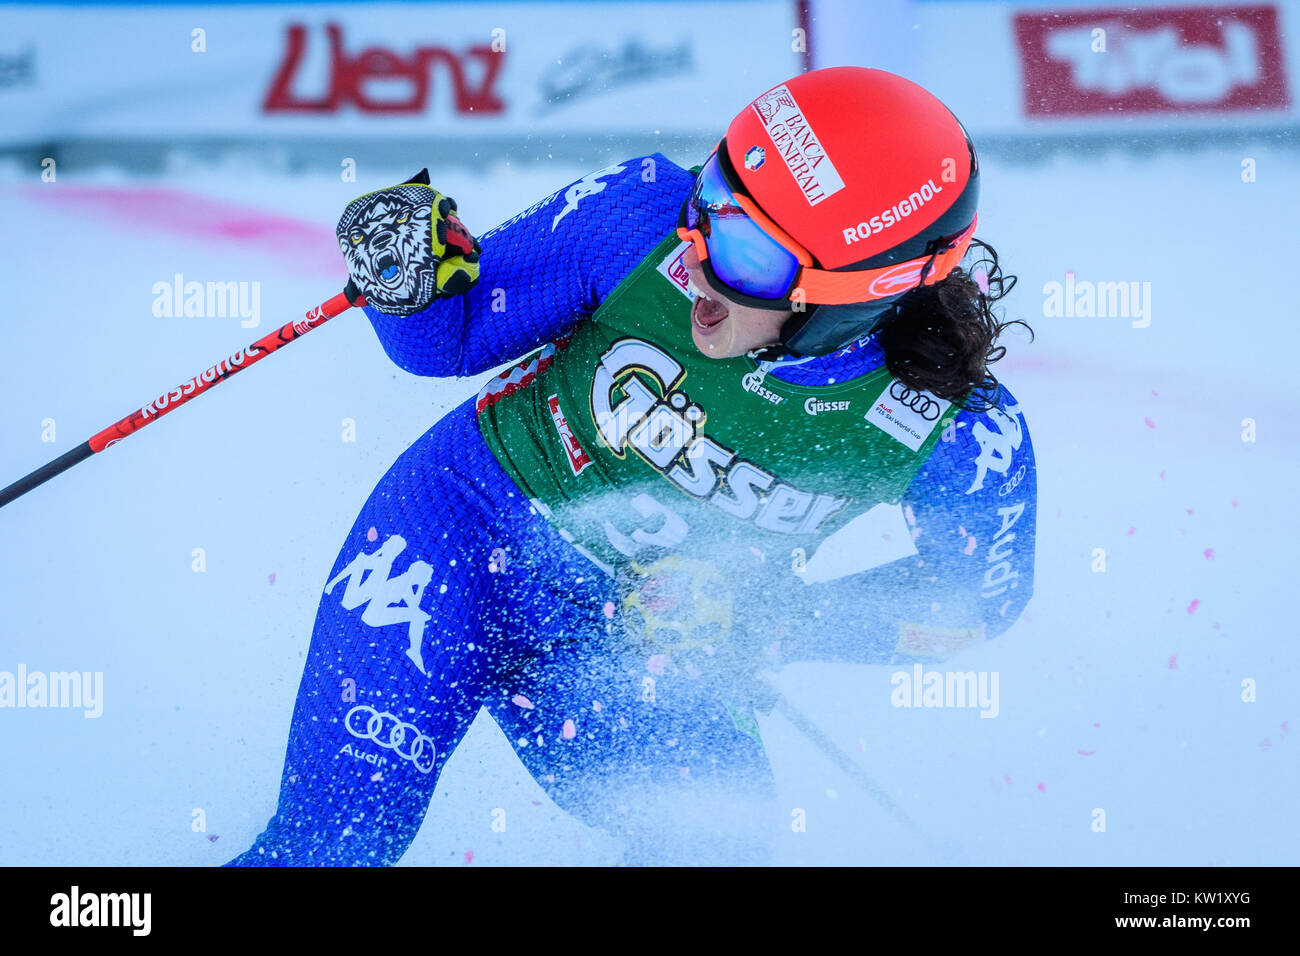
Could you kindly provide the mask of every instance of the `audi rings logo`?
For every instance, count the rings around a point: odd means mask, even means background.
[[[433,740],[412,724],[405,723],[391,713],[378,711],[363,703],[352,708],[345,717],[345,726],[349,733],[355,737],[373,742],[381,747],[392,750],[400,757],[413,763],[417,770],[426,774],[433,771],[436,753]]]
[[[936,421],[940,414],[942,408],[937,401],[923,392],[919,392],[909,388],[899,381],[894,381],[889,390],[890,396],[904,406],[911,409],[927,421]]]
[[[1026,472],[1026,467],[1023,463],[1013,475],[1013,476],[1001,485],[998,492],[999,496],[1005,496],[1016,489],[1025,476]]]

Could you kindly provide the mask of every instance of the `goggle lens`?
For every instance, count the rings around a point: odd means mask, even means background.
[[[759,227],[741,207],[726,184],[715,152],[701,169],[686,205],[685,216],[687,229],[698,229],[708,249],[708,262],[720,282],[744,294],[763,299],[784,299],[801,267],[796,256]]]

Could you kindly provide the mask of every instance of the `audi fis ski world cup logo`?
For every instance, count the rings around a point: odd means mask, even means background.
[[[889,395],[903,406],[915,412],[925,420],[931,422],[936,421],[940,413],[940,407],[939,400],[922,391],[915,391],[900,382],[896,381],[890,384]]]
[[[412,763],[419,772],[427,774],[434,770],[436,754],[434,741],[412,724],[403,721],[389,712],[381,712],[368,705],[358,704],[351,709],[345,717],[344,723],[348,732],[353,736],[393,751],[399,757]]]
[[[914,451],[918,450],[934,429],[936,424],[952,403],[940,398],[927,391],[912,389],[899,380],[894,378],[864,417],[867,422],[879,428]]]

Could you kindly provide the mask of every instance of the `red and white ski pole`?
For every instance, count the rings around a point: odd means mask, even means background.
[[[303,319],[288,323],[155,399],[99,432],[75,448],[8,486],[0,490],[0,508],[94,454],[100,452],[283,347],[352,307],[365,305],[365,300],[350,281],[344,291],[306,313]]]

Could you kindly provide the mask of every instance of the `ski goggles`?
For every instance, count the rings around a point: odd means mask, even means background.
[[[744,193],[726,155],[724,139],[703,165],[679,214],[677,236],[694,244],[703,270],[710,281],[729,290],[737,301],[754,307],[787,310],[795,304],[855,304],[892,297],[923,284],[932,284],[945,276],[963,259],[975,229],[975,221],[934,251],[917,258],[872,269],[833,271],[818,268],[812,255],[783,230]]]

